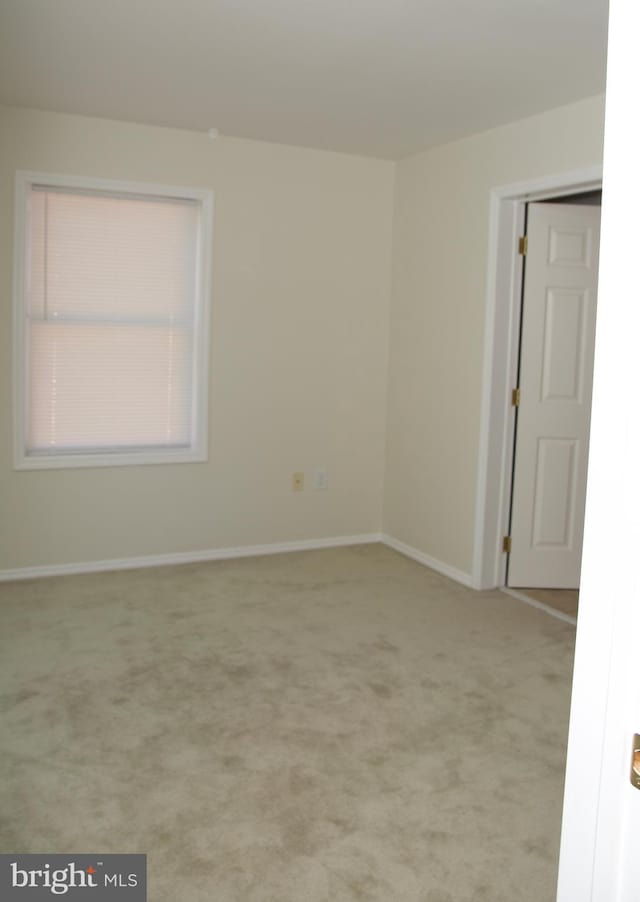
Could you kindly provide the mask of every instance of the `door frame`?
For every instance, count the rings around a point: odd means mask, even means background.
[[[478,589],[502,588],[506,581],[506,556],[502,550],[502,538],[508,530],[514,446],[515,414],[509,400],[517,375],[521,302],[522,258],[518,252],[518,238],[523,234],[526,203],[570,195],[602,188],[602,165],[585,168],[493,188],[490,194],[487,287],[479,450],[472,573],[472,586]]]

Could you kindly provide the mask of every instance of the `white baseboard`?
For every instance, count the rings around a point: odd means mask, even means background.
[[[380,542],[382,538],[379,533],[374,533],[317,539],[292,541],[268,544],[172,553],[135,557],[63,564],[35,566],[15,569],[0,570],[0,582],[97,572],[155,567],[160,566],[258,556]]]
[[[539,609],[556,618],[575,626],[577,625],[577,618],[551,607],[527,595],[525,591],[521,592],[507,587],[502,587],[500,591],[519,601]]]
[[[383,533],[380,540],[386,545],[404,555],[469,588],[474,588],[473,581],[471,574],[462,571],[432,557],[423,552],[396,539]]]
[[[133,569],[249,557],[363,544],[382,543],[404,555],[465,586],[473,588],[471,575],[438,560],[386,534],[372,533],[319,539],[299,540],[266,544],[212,549],[93,561],[46,565],[0,570],[0,582],[109,571]]]

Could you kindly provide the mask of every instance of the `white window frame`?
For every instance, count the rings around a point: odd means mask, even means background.
[[[213,243],[213,192],[207,189],[173,186],[21,170],[16,172],[15,211],[13,368],[14,388],[14,469],[29,470],[201,462],[208,460],[208,402],[212,249]],[[195,300],[194,317],[191,445],[187,449],[158,448],[130,449],[113,451],[77,452],[29,455],[27,451],[28,395],[28,351],[25,332],[28,237],[28,198],[34,185],[40,186],[104,192],[108,194],[195,201],[199,212],[196,245]]]

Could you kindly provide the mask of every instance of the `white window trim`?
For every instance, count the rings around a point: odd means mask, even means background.
[[[214,211],[213,192],[207,189],[55,174],[22,170],[16,172],[13,309],[14,465],[16,470],[31,470],[203,462],[208,459],[208,406],[212,248]],[[172,198],[196,201],[199,211],[196,254],[196,279],[194,325],[194,358],[192,420],[193,445],[188,449],[145,449],[110,452],[74,453],[55,455],[28,455],[26,451],[27,397],[27,350],[25,342],[25,304],[27,201],[32,185],[43,185],[73,189],[83,189],[149,197]]]

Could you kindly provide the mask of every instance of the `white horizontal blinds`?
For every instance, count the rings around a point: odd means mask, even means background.
[[[27,450],[30,454],[163,447],[186,448],[192,444],[196,251],[199,207],[195,201],[70,191],[32,186],[30,199],[27,324],[28,364],[28,407]]]

